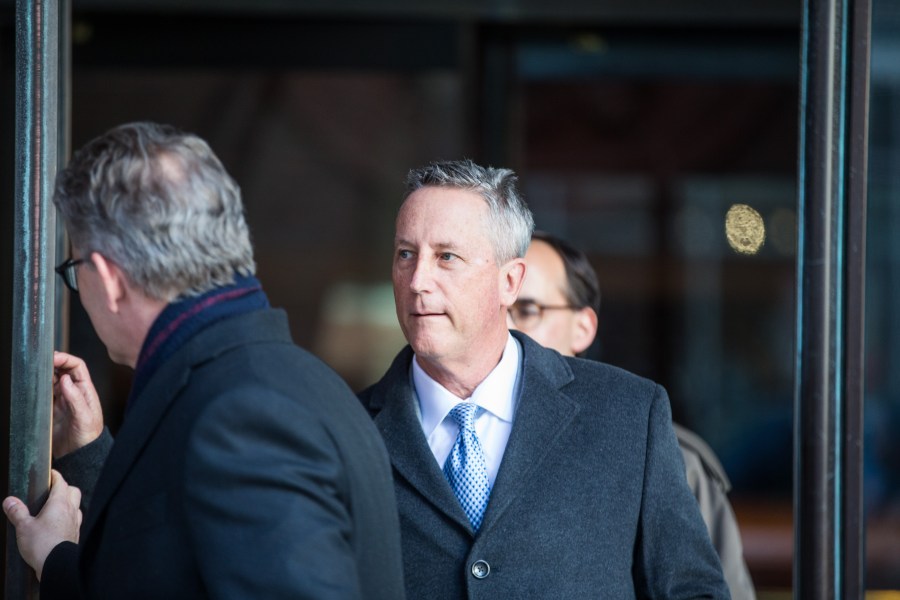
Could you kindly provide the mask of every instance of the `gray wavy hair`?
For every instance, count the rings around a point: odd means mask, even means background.
[[[489,211],[487,227],[497,261],[503,263],[518,257],[524,257],[530,243],[534,222],[533,216],[517,188],[517,177],[512,170],[480,166],[468,159],[453,161],[440,161],[409,171],[406,182],[406,198],[420,188],[429,186],[457,188],[478,193],[488,203]]]
[[[121,125],[96,138],[75,153],[68,166],[57,176],[54,202],[66,224],[72,243],[85,255],[95,251],[117,264],[143,293],[153,298],[168,301],[201,294],[213,288],[233,283],[235,274],[254,275],[255,264],[239,188],[205,141],[194,135],[182,132],[170,126],[144,122]]]

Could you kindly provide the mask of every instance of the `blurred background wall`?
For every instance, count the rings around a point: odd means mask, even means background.
[[[601,278],[600,335],[591,355],[661,382],[669,390],[676,419],[701,434],[719,454],[735,487],[731,495],[741,525],[749,567],[762,594],[791,588],[791,502],[798,122],[800,0],[739,3],[678,0],[515,2],[357,2],[84,0],[73,5],[72,147],[126,120],[168,122],[206,138],[242,187],[261,278],[273,304],[288,310],[295,339],[327,361],[357,390],[375,382],[404,342],[394,315],[390,276],[393,223],[407,170],[432,159],[465,157],[516,170],[539,227],[563,236],[587,251]],[[900,126],[900,6],[891,0],[874,0],[867,300],[866,492],[869,588],[900,588],[900,451],[892,436],[900,419],[900,335]],[[14,2],[0,1],[0,178],[3,212],[0,309],[10,313],[13,129]],[[87,358],[114,430],[130,383],[130,371],[111,364],[76,299],[72,303],[71,351]],[[724,219],[733,205],[751,206],[765,224],[765,240],[755,249],[728,241]],[[0,368],[8,391],[9,322],[0,318]]]

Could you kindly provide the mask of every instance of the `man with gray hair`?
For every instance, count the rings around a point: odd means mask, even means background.
[[[685,481],[665,391],[658,385],[608,365],[559,355],[507,327],[507,309],[514,303],[526,273],[525,255],[533,228],[533,217],[516,189],[516,176],[507,169],[483,168],[468,161],[433,163],[409,173],[406,197],[397,215],[392,275],[398,319],[409,346],[400,353],[382,379],[359,395],[383,436],[391,458],[400,517],[406,591],[410,598],[448,599],[469,598],[729,598],[719,563],[697,506]]]
[[[59,352],[54,357],[54,455],[57,459],[48,501],[35,518],[17,498],[4,499],[3,510],[15,527],[20,552],[41,581],[41,598],[403,598],[397,517],[388,459],[379,435],[347,386],[328,367],[292,343],[285,313],[271,309],[258,280],[238,187],[203,140],[166,126],[138,123],[119,126],[86,145],[59,176],[54,200],[70,235],[73,257],[56,269],[83,305],[112,360],[136,369],[124,420],[114,444],[103,424],[98,399],[83,360]],[[86,510],[82,527],[78,490],[65,479],[83,488]]]

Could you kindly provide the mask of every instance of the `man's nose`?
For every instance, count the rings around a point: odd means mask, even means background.
[[[433,266],[429,261],[422,258],[418,258],[411,274],[409,286],[411,291],[415,293],[423,293],[431,290],[433,285]]]

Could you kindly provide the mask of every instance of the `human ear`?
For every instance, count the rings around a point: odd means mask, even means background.
[[[590,307],[584,307],[576,312],[572,325],[573,329],[572,336],[572,350],[576,355],[584,351],[589,348],[596,335],[598,327],[598,317],[596,312]]]
[[[524,258],[516,258],[503,265],[500,271],[500,279],[499,283],[501,303],[505,306],[510,306],[516,301],[522,284],[525,278],[526,270],[526,264]]]
[[[126,293],[127,287],[124,274],[116,264],[109,260],[98,252],[92,252],[90,256],[90,260],[96,270],[101,287],[104,303],[109,311],[113,313],[119,313],[121,303]]]

